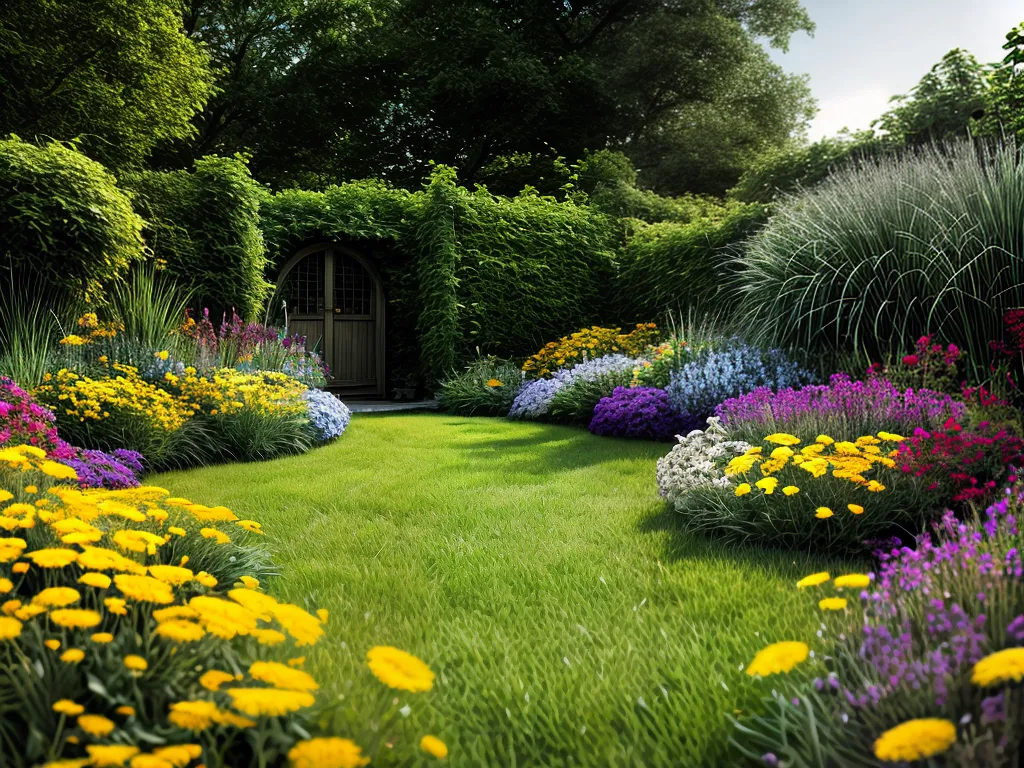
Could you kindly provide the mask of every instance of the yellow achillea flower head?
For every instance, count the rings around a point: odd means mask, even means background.
[[[168,721],[177,727],[195,732],[199,732],[207,729],[217,722],[220,711],[214,702],[202,700],[196,701],[182,701],[171,704],[169,708]]]
[[[835,597],[831,598],[826,598],[819,601],[819,608],[822,610],[827,610],[836,611],[843,610],[847,605],[847,600],[844,598],[838,598]]]
[[[767,646],[758,652],[746,671],[749,676],[759,675],[763,677],[773,674],[788,673],[798,664],[807,659],[809,655],[809,648],[807,644],[799,641],[784,641]]]
[[[815,516],[819,519],[826,519],[832,517],[834,513],[831,509],[827,507],[821,506],[816,509]]]
[[[864,510],[863,506],[856,504],[851,503],[847,505],[848,509],[852,514],[857,515],[863,514]]]
[[[206,631],[198,624],[187,620],[175,619],[159,623],[154,634],[177,643],[195,642],[205,637]]]
[[[59,649],[61,644],[59,640],[53,639],[49,639],[44,642],[44,645],[52,651],[55,651]]]
[[[107,718],[100,715],[90,714],[82,714],[77,719],[77,723],[80,728],[87,733],[98,738],[109,735],[115,729],[115,724]]]
[[[112,582],[111,578],[104,574],[96,572],[89,572],[84,574],[78,579],[78,583],[88,586],[104,589],[108,588]]]
[[[323,636],[324,632],[319,619],[297,606],[290,604],[279,604],[273,607],[273,616],[286,632],[296,641],[296,645],[300,647],[314,644]]]
[[[101,614],[96,611],[87,609],[69,609],[60,609],[52,611],[49,615],[50,620],[57,625],[66,628],[81,628],[85,629],[97,626],[102,620]]]
[[[423,661],[409,653],[390,646],[376,646],[367,653],[367,661],[372,673],[382,682],[392,688],[414,692],[427,691],[432,688],[435,675]]]
[[[898,434],[883,431],[876,434],[880,440],[888,442],[901,442],[906,440],[906,438]]]
[[[45,474],[56,479],[63,480],[77,480],[78,476],[74,469],[66,465],[50,460],[45,460],[38,465],[38,469]]]
[[[491,388],[501,387],[504,386],[503,382],[494,378],[490,378],[487,383],[487,386]]]
[[[66,715],[75,716],[82,714],[85,710],[85,707],[69,699],[61,699],[52,704],[52,710],[57,713]]]
[[[811,586],[817,586],[831,579],[830,572],[818,572],[805,577],[797,582],[797,587],[800,589]]]
[[[177,566],[167,565],[155,565],[149,567],[149,574],[160,581],[176,586],[182,585],[193,579],[194,573],[190,569]]]
[[[448,754],[448,749],[445,743],[435,736],[429,735],[425,735],[420,742],[420,748],[437,759],[445,759]]]
[[[38,566],[44,568],[62,568],[74,562],[78,559],[78,554],[75,550],[63,548],[44,548],[32,552],[28,552],[25,556]]]
[[[863,589],[869,586],[871,580],[869,576],[865,574],[848,574],[835,578],[834,583],[835,587],[840,589],[846,587]]]
[[[135,708],[127,705],[123,705],[114,710],[118,714],[127,717],[131,717],[135,716],[136,712]]]
[[[164,764],[169,763],[176,768],[183,767],[189,765],[191,761],[199,758],[202,754],[202,747],[197,744],[186,744],[182,745],[174,745],[157,748],[152,753],[153,757],[164,762]],[[164,765],[154,765],[153,768],[164,768]],[[132,768],[139,768],[135,766]]]
[[[922,760],[946,752],[956,741],[956,727],[952,722],[942,719],[915,719],[903,723],[885,732],[874,742],[873,749],[876,758],[886,762],[904,762]]]
[[[32,603],[46,607],[64,607],[78,602],[80,598],[80,593],[75,589],[68,587],[51,587],[42,590],[33,597]]]
[[[123,616],[123,615],[127,615],[126,602],[124,599],[118,598],[105,598],[104,601],[105,606],[111,614]]]
[[[800,491],[799,487],[792,485],[783,487],[783,491],[784,495],[789,496],[797,495]]]
[[[1008,648],[991,654],[976,663],[972,671],[972,683],[981,686],[987,686],[1012,682],[1019,683],[1024,677],[1024,648]]]
[[[90,636],[90,641],[100,644],[108,644],[113,642],[114,637],[111,633],[101,632],[99,633],[95,633]]]
[[[360,768],[369,764],[370,760],[362,755],[360,747],[352,740],[336,737],[310,739],[298,743],[289,751],[288,756],[292,768]]]
[[[200,529],[200,533],[203,538],[214,539],[217,544],[225,544],[230,542],[230,536],[215,528],[205,527]]]
[[[123,662],[125,668],[134,673],[142,673],[148,669],[148,663],[146,659],[138,655],[131,654],[124,657]]]
[[[89,765],[98,768],[119,768],[132,758],[139,754],[140,750],[138,747],[123,745],[87,745],[86,750],[90,759]]]
[[[199,681],[202,686],[211,691],[218,691],[221,686],[225,683],[233,681],[236,678],[232,674],[219,670],[214,669],[207,671],[200,676]]]
[[[232,701],[233,708],[251,717],[276,717],[285,715],[313,705],[315,700],[312,694],[302,691],[281,690],[270,688],[229,688],[225,691]]]
[[[740,497],[750,493],[752,489],[751,485],[748,483],[742,483],[737,485],[735,489],[735,496]]]
[[[235,524],[248,532],[264,535],[261,524],[255,521],[249,520],[240,520]]]
[[[114,578],[115,586],[127,597],[136,601],[163,604],[172,603],[174,599],[172,587],[168,584],[152,577],[140,575],[118,574]]]
[[[17,638],[21,633],[23,627],[22,622],[15,618],[3,615],[0,619],[0,641],[8,641]]]
[[[835,441],[830,437],[826,435],[822,434],[817,436],[815,442],[819,443],[823,445],[832,445]]]
[[[85,654],[83,650],[75,648],[72,648],[67,650],[61,655],[60,660],[65,663],[74,664],[80,663],[85,658]]]
[[[311,675],[303,671],[275,662],[257,661],[250,666],[249,673],[252,678],[280,689],[309,691],[319,689],[318,685]]]
[[[773,494],[779,482],[777,478],[769,477],[760,480],[755,483],[756,487],[762,490],[767,495]]]
[[[783,446],[790,446],[799,444],[802,441],[797,437],[787,433],[775,433],[765,437],[764,441]]]

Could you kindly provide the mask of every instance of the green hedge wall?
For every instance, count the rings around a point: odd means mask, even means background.
[[[126,177],[124,184],[134,191],[136,208],[146,221],[144,235],[157,261],[178,281],[194,290],[192,304],[196,307],[208,307],[214,319],[233,310],[248,320],[260,315],[271,286],[265,279],[268,263],[259,217],[260,205],[266,193],[251,177],[242,159],[210,156],[196,160],[193,171],[146,171]]]
[[[688,223],[663,222],[652,224],[636,222],[620,255],[621,269],[616,284],[615,297],[620,321],[625,323],[646,322],[660,318],[668,311],[685,313],[690,310],[702,313],[727,311],[736,303],[725,287],[729,283],[724,269],[729,261],[729,248],[749,236],[767,220],[767,208],[763,205],[730,202],[705,216]]]
[[[118,186],[115,179],[104,167],[68,146],[55,142],[39,146],[13,138],[0,141],[0,295],[11,293],[51,301],[75,303],[101,301],[105,288],[121,279],[132,263],[144,259],[145,251],[141,232],[143,221],[133,212],[131,200]]]

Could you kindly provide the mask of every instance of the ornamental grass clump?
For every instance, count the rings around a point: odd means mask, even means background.
[[[602,398],[595,407],[589,427],[590,432],[598,435],[653,440],[670,440],[680,434],[688,433],[701,425],[698,421],[677,411],[663,390],[649,387],[616,387],[610,396]]]
[[[895,433],[881,432],[876,435],[864,435],[853,441],[837,441],[823,433],[811,441],[786,433],[773,433],[731,460],[720,454],[706,472],[716,480],[671,499],[689,529],[736,542],[818,551],[847,552],[865,551],[867,541],[892,534],[913,537],[926,521],[929,507],[922,503],[918,481],[900,472],[896,465],[897,447],[905,438]]]
[[[798,586],[822,604],[822,636],[828,649],[804,676],[765,698],[765,714],[740,719],[731,738],[738,754],[754,764],[782,764],[822,767],[829,765],[870,766],[935,759],[931,764],[1002,767],[1019,766],[1024,738],[1024,592],[1020,520],[1024,505],[1018,488],[968,522],[958,521],[950,511],[912,546],[882,550],[877,574],[848,574],[832,580],[810,577]],[[847,602],[841,608],[829,608],[834,594]]]
[[[280,601],[262,589],[259,566],[264,557],[254,544],[264,532],[259,522],[241,519],[227,507],[198,504],[153,486],[114,491],[77,489],[74,472],[32,445],[0,449],[0,752],[14,768],[130,765],[136,768],[225,768],[277,766],[365,766],[372,755],[409,761],[422,734],[407,734],[399,725],[396,691],[419,694],[433,689],[435,673],[417,657],[387,645],[367,650],[367,670],[384,684],[375,700],[361,700],[357,718],[339,701],[319,701],[319,682],[303,669],[305,653],[326,636],[327,613]],[[447,750],[443,742],[432,735],[423,749],[434,755]]]
[[[508,414],[523,384],[523,375],[514,361],[484,355],[475,360],[463,370],[446,379],[441,383],[438,395],[439,404],[446,410],[460,415],[501,416]]]
[[[789,432],[799,434],[870,434],[883,430],[909,434],[916,428],[938,426],[950,418],[961,419],[966,415],[966,405],[948,395],[925,389],[901,389],[882,377],[870,377],[863,381],[854,381],[847,373],[832,374],[829,384],[780,389],[776,392],[769,387],[760,387],[743,395],[725,400],[714,409],[724,426],[739,438],[753,440],[771,432]]]

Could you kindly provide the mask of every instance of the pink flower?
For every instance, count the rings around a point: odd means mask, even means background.
[[[919,363],[919,359],[917,355],[912,354],[903,357],[902,360],[903,363],[908,366],[915,366]]]

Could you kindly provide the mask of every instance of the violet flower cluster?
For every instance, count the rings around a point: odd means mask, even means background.
[[[594,409],[594,414],[589,426],[591,432],[598,435],[655,440],[670,440],[679,434],[685,434],[702,426],[699,420],[677,411],[664,390],[650,387],[616,387],[611,395],[600,400]]]
[[[309,389],[302,393],[302,398],[306,403],[308,415],[314,435],[318,442],[325,443],[341,436],[349,424],[351,417],[351,413],[348,407],[337,397],[327,391],[316,389]]]
[[[635,365],[635,360],[621,354],[612,354],[582,362],[568,369],[556,370],[549,379],[538,379],[528,382],[521,388],[510,409],[508,416],[513,419],[533,419],[547,415],[556,394],[563,388],[582,381],[594,382],[610,374],[632,371]]]
[[[751,428],[763,433],[780,429],[795,431],[804,425],[816,433],[824,429],[823,425],[843,424],[858,434],[873,432],[882,429],[889,431],[912,430],[916,427],[941,424],[951,417],[960,421],[966,412],[966,405],[945,394],[925,389],[902,391],[885,379],[876,376],[866,381],[854,381],[845,372],[832,375],[829,384],[782,389],[775,393],[770,387],[760,387],[743,395],[725,400],[714,409],[727,428]]]
[[[99,450],[77,449],[74,457],[62,460],[62,462],[76,471],[80,488],[94,488],[117,489],[137,487],[144,468],[142,462],[143,457],[138,452],[124,449],[117,449],[109,453]]]

